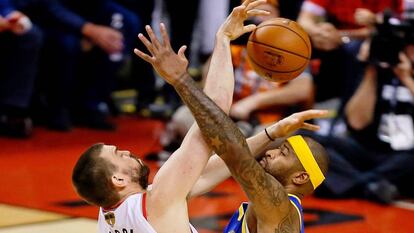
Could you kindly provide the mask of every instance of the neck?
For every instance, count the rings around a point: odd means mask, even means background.
[[[132,188],[127,190],[123,190],[119,192],[120,198],[120,200],[115,204],[109,207],[104,207],[104,209],[114,209],[118,207],[120,205],[130,196],[135,194],[140,193],[146,192],[146,190],[145,190],[140,187],[135,187],[137,188]]]
[[[289,185],[285,187],[287,193],[290,194],[297,196],[299,199],[303,199],[304,195],[305,197],[304,193],[296,188]]]

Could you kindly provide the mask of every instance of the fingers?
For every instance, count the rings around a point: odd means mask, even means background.
[[[160,25],[160,29],[163,41],[163,45],[166,46],[167,46],[171,47],[170,42],[170,40],[165,26],[164,23],[161,23]]]
[[[251,2],[256,1],[254,0],[246,0],[242,2],[241,6],[243,6],[247,7]]]
[[[252,9],[252,10],[247,11],[247,15],[248,17],[259,16],[265,16],[270,14],[270,12],[265,10],[256,9]]]
[[[120,32],[113,30],[115,31],[110,31],[112,32],[108,34],[108,38],[105,41],[108,45],[109,46],[115,51],[112,52],[117,52],[122,51],[123,47],[124,47],[123,36]]]
[[[330,111],[326,110],[317,110],[311,109],[313,110],[308,110],[297,113],[299,118],[303,121],[304,121],[316,118],[322,118],[331,116],[332,112],[331,114]]]
[[[118,41],[122,41],[124,38],[122,33],[116,30],[112,30],[110,33],[110,35],[113,39]]]
[[[320,129],[320,126],[308,123],[305,122],[302,127],[302,128],[307,130],[316,131]]]
[[[409,62],[409,58],[406,56],[404,52],[399,52],[399,58],[401,61],[402,62]]]
[[[150,41],[141,33],[140,34],[139,32],[138,37],[145,46],[150,53],[153,54],[154,54],[153,46],[152,45]]]
[[[178,54],[181,59],[185,59],[186,61],[185,52],[187,48],[187,46],[183,45],[185,46],[183,46],[179,49]]]
[[[153,58],[139,50],[140,49],[134,49],[134,53],[141,58],[147,62],[152,64],[153,60]]]
[[[248,1],[246,0],[243,4],[243,6],[246,2],[248,4],[244,6],[246,6],[246,11],[248,11],[254,8],[255,8],[260,5],[266,3],[266,0],[249,1]]]
[[[253,24],[249,24],[249,25],[244,26],[243,31],[243,33],[245,33],[253,31],[257,26]]]
[[[115,43],[111,43],[107,41],[103,41],[100,43],[100,47],[105,51],[110,54],[112,53],[116,53],[122,51],[123,46],[121,45],[123,44]]]
[[[146,25],[145,28],[147,32],[153,46],[153,47],[158,48],[160,47],[160,44],[152,29],[149,25]]]

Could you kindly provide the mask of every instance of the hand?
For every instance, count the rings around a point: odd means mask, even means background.
[[[145,28],[151,41],[148,40],[144,35],[140,33],[138,37],[141,41],[146,47],[149,52],[150,52],[151,56],[137,49],[134,49],[134,53],[141,58],[151,64],[164,80],[173,86],[180,81],[180,80],[187,71],[188,61],[186,58],[184,53],[186,49],[186,46],[182,46],[176,54],[171,47],[170,41],[164,24],[162,22],[160,25],[160,29],[162,37],[162,43],[157,39],[151,27],[147,25]]]
[[[118,31],[110,27],[92,24],[93,23],[86,23],[82,29],[82,33],[87,37],[95,44],[105,51],[105,52],[109,54],[121,52],[123,49],[123,35]]]
[[[252,24],[246,26],[245,27],[243,23],[247,18],[255,16],[263,16],[268,15],[271,13],[265,10],[255,9],[258,6],[266,3],[266,0],[246,0],[239,6],[234,8],[232,12],[218,30],[217,35],[222,35],[226,36],[230,40],[236,39],[243,34],[253,31],[256,27],[256,25]]]
[[[9,23],[9,30],[15,34],[20,35],[24,34],[32,28],[32,24],[30,20],[27,16],[22,13],[18,11],[13,11],[13,12],[9,14],[6,18]]]
[[[357,55],[357,59],[361,62],[367,62],[369,60],[369,56],[370,50],[371,41],[372,40],[368,39],[361,44],[360,49]]]
[[[412,66],[411,62],[404,52],[400,52],[399,54],[400,62],[397,66],[393,68],[393,70],[397,77],[402,81],[405,79],[412,78],[411,74],[412,70]]]
[[[0,32],[1,32],[9,30],[10,26],[8,21],[4,18],[0,16]]]
[[[248,120],[252,111],[255,109],[254,104],[251,100],[252,98],[247,97],[237,102],[231,106],[230,112],[230,116],[235,119],[240,120]]]
[[[376,15],[371,11],[367,9],[361,8],[357,8],[354,14],[354,17],[355,21],[358,25],[365,26],[374,26],[376,22]]]
[[[329,117],[329,111],[325,110],[309,110],[296,113],[295,113],[279,121],[268,128],[267,127],[268,131],[272,138],[277,138],[284,137],[288,136],[294,132],[299,129],[305,129],[313,131],[319,130],[320,126],[312,124],[305,122],[305,121],[317,118]]]
[[[341,36],[339,32],[332,24],[328,23],[321,23],[317,25],[317,28],[316,33],[313,34],[311,38],[315,48],[325,51],[330,51],[335,49],[339,47],[342,43]]]

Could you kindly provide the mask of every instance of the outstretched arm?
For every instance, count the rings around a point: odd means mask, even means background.
[[[319,129],[319,126],[307,123],[304,121],[315,118],[324,117],[327,115],[328,111],[324,110],[309,110],[297,113],[296,113],[268,127],[267,126],[267,131],[272,139],[283,139],[301,128],[314,131]],[[207,165],[202,174],[192,189],[188,198],[199,196],[211,190],[220,183],[231,176],[231,174],[224,162],[218,155],[213,155],[209,160]],[[261,154],[272,141],[270,141],[264,130],[256,135],[247,139],[247,143],[255,159],[258,159]]]
[[[169,205],[173,202],[185,200],[185,198],[204,168],[211,153],[210,148],[205,142],[197,126],[195,124],[187,134],[181,146],[162,167],[154,179],[152,195],[163,197],[168,196],[169,199],[163,198],[164,205]],[[220,29],[216,36],[216,44],[209,76],[206,84],[205,91],[225,112],[229,111],[232,99],[234,82],[230,51],[230,40],[234,39],[246,32],[255,29],[251,26],[244,26],[243,22],[247,17],[247,15],[258,14],[266,14],[262,11],[255,11],[251,9],[250,13],[244,12],[244,14],[238,12],[232,13]],[[186,71],[188,62],[184,55],[185,47],[182,47],[177,54],[172,51],[164,25],[162,23],[161,30],[163,41],[161,42],[157,39],[149,26],[146,27],[151,42],[145,38],[141,33],[139,36],[140,40],[144,43],[150,52],[152,57],[136,49],[135,53],[148,62],[152,64],[159,74],[169,82],[173,81],[170,77],[178,77],[182,75],[189,77]],[[255,3],[250,4],[250,9],[264,2],[258,1]]]
[[[289,206],[287,194],[281,184],[271,176],[265,173],[263,169],[254,159],[251,154],[244,136],[230,118],[207,97],[195,84],[187,74],[183,74],[175,77],[176,81],[172,83],[183,100],[192,112],[201,130],[206,141],[224,161],[229,169],[233,177],[239,182],[249,198],[261,212],[256,213],[264,218],[275,217],[268,214],[269,212],[274,213],[281,211],[287,211]]]
[[[166,73],[165,66],[157,66],[166,59],[173,57],[170,62],[175,63],[174,59],[184,59],[183,50],[181,48],[177,56],[169,47],[159,46],[158,43],[154,43],[155,38],[150,38],[153,42],[154,46],[140,37],[146,45],[148,49],[153,55],[153,57],[140,53],[138,55],[152,64],[167,82],[174,86],[176,90],[192,112],[201,130],[206,141],[225,162],[234,178],[239,182],[251,201],[258,207],[256,213],[264,219],[274,219],[270,213],[279,214],[285,214],[289,209],[289,203],[287,194],[282,185],[274,178],[266,173],[251,155],[245,138],[237,127],[227,115],[207,96],[197,87],[195,83],[187,73],[176,69]],[[249,6],[241,5],[237,10],[243,10]]]

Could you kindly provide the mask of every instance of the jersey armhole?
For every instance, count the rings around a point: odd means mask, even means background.
[[[147,221],[147,217],[146,204],[146,193],[147,195],[146,191],[145,194],[144,192],[142,198],[141,202],[142,200],[142,206],[141,204],[142,208],[142,212],[143,216]]]

